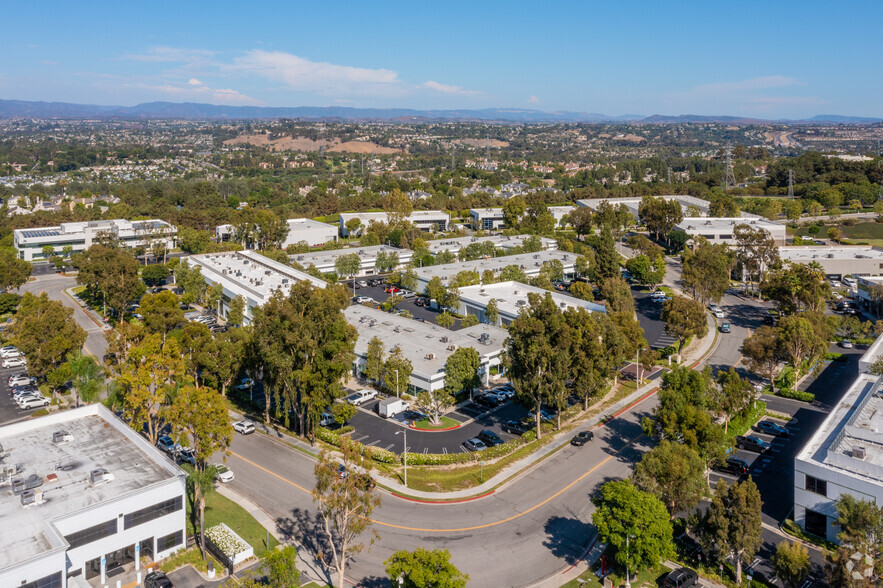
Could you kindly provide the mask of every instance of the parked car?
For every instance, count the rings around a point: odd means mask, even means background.
[[[378,391],[369,389],[362,389],[346,397],[346,401],[356,406],[359,406],[368,402],[374,399],[378,396]]]
[[[362,280],[356,282],[358,286],[363,287],[368,287],[368,283],[366,281]]]
[[[573,437],[571,441],[571,445],[578,446],[582,446],[593,439],[593,431],[580,431]]]
[[[26,372],[16,372],[8,375],[7,381],[8,385],[14,378],[24,377],[28,377]]]
[[[27,364],[23,357],[17,357],[15,358],[9,358],[5,359],[0,363],[0,367],[5,368],[23,367]]]
[[[400,289],[394,286],[387,286],[384,290],[384,292],[389,293],[396,293],[400,292]]]
[[[504,400],[508,400],[514,397],[515,392],[513,387],[507,385],[507,386],[496,388],[491,391],[491,392],[499,397],[503,398]]]
[[[473,452],[487,449],[487,445],[483,441],[477,437],[466,440],[463,442],[463,446],[468,450]]]
[[[31,377],[27,376],[22,376],[18,375],[8,380],[8,385],[13,388],[21,386],[31,385],[36,384],[36,378]]]
[[[718,306],[715,304],[711,304],[709,307],[710,312],[717,318],[722,318],[724,317],[724,313],[722,309]]]
[[[255,432],[255,427],[254,423],[248,420],[244,420],[240,421],[233,422],[233,429],[243,435],[251,434]]]
[[[17,357],[21,356],[21,352],[17,348],[13,346],[6,346],[1,348],[0,349],[0,358],[8,358]]]
[[[730,456],[722,463],[716,464],[714,469],[718,471],[731,474],[740,477],[748,474],[749,468],[749,463],[740,458],[734,456]]]
[[[29,396],[37,395],[41,394],[39,390],[35,387],[22,387],[14,390],[11,395],[13,399],[17,402],[23,398]]]
[[[223,483],[227,483],[234,480],[234,475],[232,471],[224,464],[215,464],[216,480],[217,480]]]
[[[776,436],[781,436],[785,437],[789,436],[788,430],[783,426],[771,420],[764,420],[757,423],[756,428],[758,431]]]
[[[337,474],[339,478],[346,478],[350,475],[345,465],[341,463],[339,463],[337,467]]]
[[[373,299],[367,296],[358,296],[354,298],[355,303],[359,304],[368,303],[373,301]]]
[[[758,453],[765,453],[770,447],[769,443],[758,437],[754,436],[736,436],[736,446],[741,449]]]
[[[494,432],[489,430],[483,430],[478,434],[478,438],[488,446],[490,447],[503,444],[504,442],[502,438]]]
[[[177,452],[177,459],[185,463],[195,466],[195,456],[192,450],[188,447],[182,447]]]
[[[173,584],[164,572],[154,572],[148,573],[144,580],[144,588],[174,588]]]
[[[840,341],[840,346],[845,349],[850,349],[854,348],[854,344],[851,340],[847,339],[844,339]]]
[[[515,420],[509,420],[503,423],[501,427],[503,431],[511,434],[520,435],[531,429],[523,423],[519,421]]]
[[[416,295],[413,291],[407,290],[403,290],[398,294],[404,298],[406,299],[411,298],[416,296]]]
[[[161,450],[171,455],[175,453],[180,447],[174,441],[170,436],[163,436],[158,439],[157,443],[157,447]]]
[[[725,323],[721,324],[720,329],[719,329],[721,333],[730,333],[731,331],[731,327],[729,323]]]
[[[698,585],[698,574],[690,568],[682,567],[671,572],[667,575],[662,584],[662,588],[685,588]]]
[[[30,396],[25,398],[19,402],[19,407],[24,410],[49,406],[50,402],[49,399],[41,395],[39,396]]]
[[[493,408],[500,406],[502,403],[502,399],[495,395],[484,393],[485,394],[480,394],[473,397],[473,401],[476,403],[486,407]]]

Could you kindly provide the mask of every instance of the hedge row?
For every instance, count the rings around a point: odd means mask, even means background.
[[[789,388],[777,388],[775,392],[776,396],[793,399],[810,403],[814,401],[814,394]]]
[[[464,463],[481,459],[494,459],[508,455],[516,451],[525,444],[524,438],[516,438],[499,445],[490,447],[478,453],[468,453],[464,452],[441,454],[407,453],[407,463],[410,465],[446,465],[458,463]],[[535,432],[532,437],[535,438]]]
[[[372,446],[366,446],[345,436],[339,435],[323,427],[318,427],[316,435],[319,439],[336,447],[342,447],[345,443],[349,449],[356,452],[361,455],[382,463],[392,464],[398,462],[398,457],[393,453],[384,449]]]

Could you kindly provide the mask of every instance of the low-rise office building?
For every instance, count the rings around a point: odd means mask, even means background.
[[[479,372],[485,385],[489,384],[491,377],[500,371],[501,356],[507,335],[505,330],[489,325],[476,325],[455,331],[449,330],[436,325],[407,318],[362,305],[352,305],[345,310],[346,319],[359,331],[355,349],[355,368],[357,373],[363,372],[369,341],[376,336],[383,343],[384,357],[388,356],[397,346],[413,366],[408,387],[412,394],[443,388],[445,384],[445,365],[448,358],[459,347],[473,347],[480,356]]]
[[[479,208],[477,209],[470,209],[470,215],[472,219],[471,223],[474,230],[483,230],[487,231],[500,229],[505,226],[505,220],[502,208]]]
[[[305,281],[318,288],[323,288],[327,285],[325,281],[268,258],[253,251],[242,251],[193,255],[184,259],[191,267],[195,266],[201,268],[201,274],[208,285],[221,284],[223,293],[218,312],[222,318],[226,318],[229,311],[229,303],[238,296],[245,300],[243,325],[251,324],[254,309],[265,304],[277,290],[287,294],[296,281]]]
[[[427,232],[443,232],[448,230],[450,218],[446,212],[435,210],[414,210],[407,219],[417,228]],[[360,234],[370,226],[371,222],[388,222],[388,212],[359,212],[357,213],[341,213],[339,220],[339,232],[342,237],[349,237],[349,230],[346,224],[354,219],[358,219],[361,224],[356,234]]]
[[[360,264],[359,277],[380,274],[376,266],[378,255],[395,255],[398,260],[397,269],[410,264],[413,254],[411,250],[384,245],[378,245],[326,251],[318,251],[291,255],[290,259],[306,269],[311,265],[315,266],[322,273],[336,272],[336,260],[344,255],[355,254],[360,257]]]
[[[107,572],[137,560],[139,566],[164,558],[185,546],[186,522],[186,474],[147,441],[100,403],[0,427],[0,484],[8,485],[0,496],[0,515],[5,530],[0,534],[0,586],[23,588],[58,588],[86,585],[85,580],[105,583]]]
[[[574,206],[548,206],[548,210],[555,220],[556,227],[560,225],[565,216],[570,215],[576,207]]]
[[[474,237],[470,236],[433,240],[426,243],[427,248],[433,256],[446,250],[456,255],[463,248],[476,243],[491,243],[495,249],[501,249],[508,252],[513,249],[523,247],[525,239],[534,238],[539,239],[541,246],[543,250],[555,250],[558,246],[556,240],[546,237],[536,237],[529,235],[506,236],[502,235],[493,235],[482,237]]]
[[[44,247],[51,246],[56,254],[61,255],[65,247],[70,246],[74,253],[84,251],[96,243],[103,241],[111,241],[128,248],[145,247],[153,247],[164,243],[166,251],[175,248],[177,231],[176,227],[158,219],[138,221],[116,220],[61,223],[57,226],[14,230],[14,245],[18,252],[19,258],[28,261],[47,259],[47,255],[43,251]]]
[[[460,300],[459,313],[463,315],[476,315],[481,322],[487,322],[486,309],[491,299],[496,301],[498,315],[495,324],[507,326],[518,317],[522,310],[529,307],[529,295],[533,294],[542,297],[547,295],[551,296],[556,305],[563,310],[570,308],[583,308],[591,312],[606,312],[606,308],[602,305],[586,301],[557,292],[551,292],[534,286],[512,281],[483,285],[477,285],[459,288]]]
[[[837,515],[836,504],[841,497],[848,494],[859,500],[867,500],[883,506],[883,378],[869,373],[870,367],[880,355],[883,344],[883,337],[879,337],[862,358],[858,377],[795,458],[794,487],[794,520],[806,531],[836,543],[840,528],[836,525]]]
[[[303,242],[310,246],[320,246],[332,241],[336,241],[338,236],[338,230],[337,226],[305,218],[287,219],[288,231],[285,239],[281,245],[281,249]],[[226,242],[236,239],[236,227],[231,224],[216,226],[216,239],[220,242]]]
[[[623,197],[621,198],[599,198],[578,200],[576,204],[582,207],[586,207],[596,210],[605,202],[616,207],[623,205],[631,212],[636,222],[639,218],[639,207],[643,197]],[[707,201],[696,197],[685,195],[663,195],[656,197],[669,201],[674,200],[680,203],[683,211],[686,216],[691,206],[698,210],[700,215],[709,215],[710,203]]]
[[[439,277],[443,284],[447,286],[451,278],[463,271],[476,271],[480,276],[486,271],[491,271],[495,276],[499,276],[503,269],[513,265],[520,268],[528,278],[538,276],[544,265],[554,260],[560,261],[563,267],[565,277],[572,277],[575,272],[575,263],[577,255],[556,250],[546,250],[533,253],[520,254],[455,263],[424,267],[415,269],[418,279],[418,291],[422,291],[433,277]]]
[[[850,275],[876,275],[883,274],[883,248],[868,246],[842,246],[836,247],[818,246],[796,246],[792,247],[779,247],[779,253],[782,261],[805,264],[818,263],[829,277],[838,279]]]
[[[747,225],[754,229],[763,229],[772,237],[776,245],[780,246],[785,245],[786,235],[785,225],[761,218],[723,217],[685,217],[674,229],[681,230],[691,237],[702,236],[714,245],[722,243],[730,245],[736,244],[735,234],[735,227],[739,225]]]

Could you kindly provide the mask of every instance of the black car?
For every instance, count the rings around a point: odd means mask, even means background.
[[[736,446],[741,449],[758,453],[765,453],[770,447],[769,443],[758,437],[754,436],[736,436]]]
[[[488,430],[483,430],[478,434],[478,438],[490,447],[503,444],[504,441],[497,434],[492,431]]]
[[[593,439],[593,431],[581,431],[574,436],[571,441],[571,445],[578,446],[582,446],[589,441]]]
[[[662,584],[663,588],[682,588],[694,586],[698,585],[698,574],[691,569],[683,567],[671,572],[667,575]]]
[[[491,408],[498,407],[501,403],[501,399],[494,395],[482,394],[474,397],[473,401],[478,404]]]
[[[730,456],[721,464],[716,464],[715,469],[721,472],[728,473],[740,477],[747,475],[749,468],[749,464],[744,460],[734,456]]]
[[[151,572],[145,577],[143,586],[146,588],[174,588],[173,584],[164,572]]]
[[[758,431],[772,435],[786,437],[790,435],[787,429],[781,425],[770,420],[765,420],[757,423],[756,428]]]
[[[503,431],[510,434],[520,435],[526,432],[530,429],[521,422],[514,420],[509,420],[502,424]]]

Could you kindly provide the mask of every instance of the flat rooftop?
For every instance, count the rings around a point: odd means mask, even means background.
[[[432,220],[441,218],[448,219],[449,217],[448,213],[440,210],[415,210],[409,215],[409,219],[413,221],[422,220]],[[340,213],[341,220],[345,225],[346,219],[358,218],[362,220],[384,220],[388,217],[388,212],[357,212],[353,213]]]
[[[801,262],[808,262],[819,259],[849,260],[864,259],[878,259],[883,260],[883,248],[867,246],[845,247],[829,247],[823,246],[815,247],[795,246],[793,247],[779,247],[779,253],[782,260]]]
[[[686,232],[708,230],[725,230],[733,228],[737,225],[747,225],[757,228],[762,228],[768,231],[785,231],[784,225],[780,223],[761,218],[727,217],[686,217],[675,227]]]
[[[339,257],[349,254],[357,254],[363,262],[376,259],[377,255],[382,252],[388,253],[393,252],[398,255],[400,262],[409,260],[413,254],[412,250],[383,245],[378,245],[374,246],[370,246],[323,251],[308,252],[289,256],[289,259],[296,262],[306,268],[311,264],[320,267],[334,264]]]
[[[619,198],[595,198],[578,200],[577,205],[594,209],[601,205],[605,201],[615,206],[623,204],[630,208],[637,208],[643,197],[621,197]],[[710,205],[709,201],[692,196],[686,195],[662,195],[656,197],[666,200],[675,200],[679,202],[684,206],[697,206],[700,210],[707,211]]]
[[[426,242],[427,249],[434,255],[446,250],[455,253],[465,247],[474,243],[484,243],[489,242],[493,244],[495,248],[505,249],[509,249],[522,246],[525,239],[530,238],[530,235],[505,236],[501,235],[494,235],[483,237],[469,237],[471,236],[433,240]],[[544,249],[557,249],[557,240],[546,237],[539,237]]]
[[[574,265],[577,255],[556,250],[547,250],[539,252],[504,256],[487,259],[423,267],[415,270],[419,279],[427,282],[433,277],[437,276],[445,283],[450,278],[462,271],[477,271],[479,275],[488,270],[498,273],[507,266],[512,265],[518,266],[528,273],[537,273],[543,265],[554,259],[561,261],[566,270]]]
[[[493,284],[468,286],[459,289],[461,301],[471,301],[484,306],[493,298],[497,301],[498,310],[509,315],[516,316],[529,305],[528,294],[535,294],[542,297],[549,293],[557,306],[563,310],[569,308],[584,308],[591,312],[606,312],[606,308],[602,305],[582,300],[566,294],[546,290],[520,282],[508,281]]]
[[[295,281],[307,281],[316,287],[323,288],[327,285],[325,281],[270,259],[253,251],[243,251],[194,255],[187,258],[188,262],[202,267],[202,275],[216,283],[221,282],[232,291],[241,290],[240,294],[263,300],[269,297],[276,290],[282,290],[287,293]]]
[[[324,229],[336,232],[338,229],[337,225],[333,225],[306,218],[286,219],[290,231],[294,232],[299,231],[313,229]]]
[[[429,377],[444,369],[446,360],[455,351],[449,347],[472,347],[486,360],[488,356],[500,354],[508,334],[504,329],[484,324],[475,325],[456,331],[452,331],[430,323],[422,322],[361,305],[352,305],[345,310],[345,315],[349,323],[357,328],[359,335],[355,348],[356,353],[365,356],[369,342],[374,335],[383,342],[386,355],[394,346],[399,345],[405,357],[411,361],[414,372]],[[483,342],[479,342],[479,337],[486,334]]]
[[[877,484],[883,484],[883,377],[862,373],[840,400],[813,436],[797,455],[798,460],[815,463]],[[859,454],[863,449],[864,457]]]
[[[24,507],[8,482],[0,487],[0,515],[5,531],[0,534],[0,569],[16,564],[64,546],[63,538],[54,528],[51,521],[144,489],[154,484],[185,476],[178,468],[101,404],[95,404],[1,427],[0,432],[3,459],[0,468],[16,463],[21,469],[14,477],[25,479],[34,474],[42,477],[43,504]],[[113,474],[113,480],[96,484],[90,481],[91,470],[103,468]],[[53,434],[59,431],[70,433],[70,440],[60,443],[53,442]],[[56,463],[65,466],[65,470],[56,471]]]

